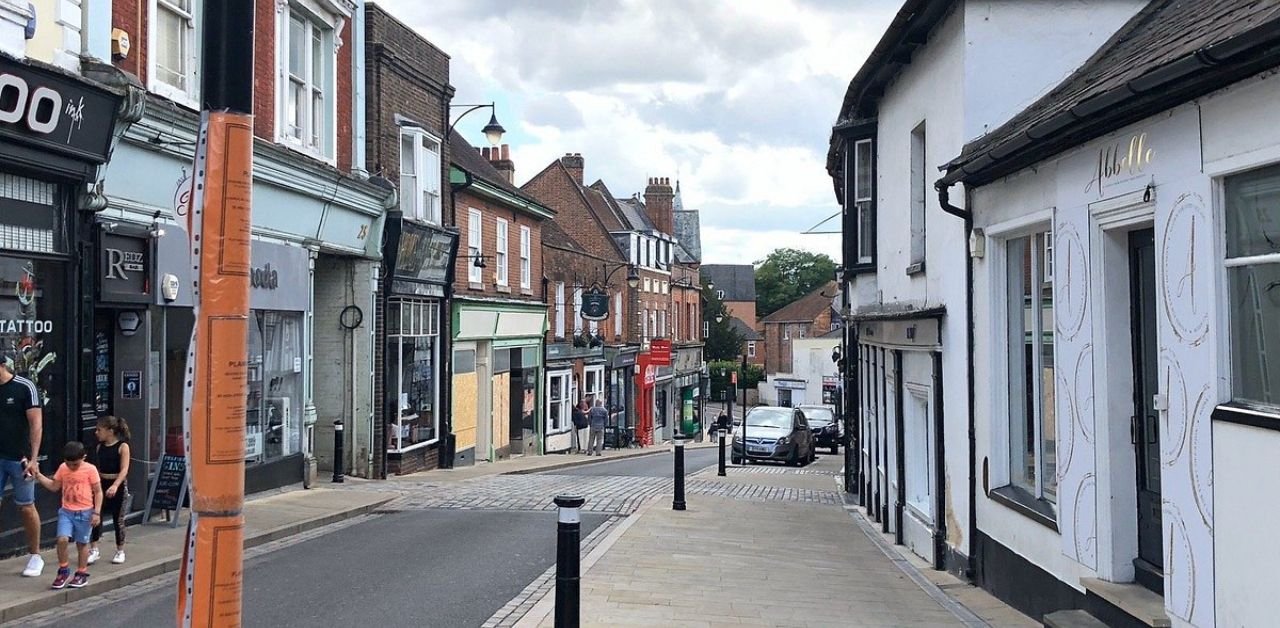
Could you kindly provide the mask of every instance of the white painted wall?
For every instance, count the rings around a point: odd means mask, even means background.
[[[963,138],[972,140],[998,127],[1056,86],[1087,59],[1128,19],[1147,4],[1146,0],[989,0],[965,2],[964,6],[965,20],[965,119]]]
[[[1216,527],[1216,546],[1214,566],[1217,594],[1217,623],[1222,626],[1271,626],[1280,610],[1280,598],[1276,594],[1274,557],[1280,556],[1280,536],[1271,532],[1280,518],[1280,475],[1271,471],[1280,448],[1280,432],[1220,422],[1213,425]]]

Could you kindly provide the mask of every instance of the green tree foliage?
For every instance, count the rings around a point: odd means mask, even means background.
[[[757,314],[762,317],[767,316],[816,289],[828,281],[833,280],[837,264],[825,254],[817,254],[790,248],[776,249],[762,260],[756,262],[755,277],[757,297]]]
[[[707,365],[710,378],[711,390],[711,399],[715,401],[723,401],[726,397],[726,391],[731,385],[731,373],[739,372],[739,382],[736,390],[742,390],[744,380],[747,389],[755,389],[759,383],[765,379],[765,374],[762,365],[748,364],[744,377],[741,371],[741,363],[737,360],[725,360],[723,361],[709,361]]]
[[[703,319],[708,325],[708,334],[704,341],[704,355],[706,360],[735,360],[743,351],[744,338],[730,323],[730,316],[724,303],[716,297],[715,291],[704,286],[703,291],[704,304],[703,313]],[[716,319],[717,315],[722,319],[719,323]]]

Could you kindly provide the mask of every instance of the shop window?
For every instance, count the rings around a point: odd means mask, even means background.
[[[548,374],[548,392],[547,433],[552,434],[568,431],[571,424],[572,391],[571,372],[565,371],[561,372]]]
[[[593,406],[596,399],[602,399],[604,392],[604,373],[603,366],[598,366],[593,368],[589,366],[585,371],[584,388],[582,392],[584,398]]]
[[[441,224],[441,184],[440,141],[417,127],[405,127],[401,129],[400,162],[400,196],[401,210],[405,216],[433,224]]]
[[[246,416],[246,463],[262,463],[301,452],[301,435],[303,371],[303,313],[255,310],[251,312],[248,339],[248,376]]]
[[[398,411],[394,423],[388,427],[388,447],[391,452],[404,451],[436,442],[439,436],[439,415],[436,411],[438,399],[437,378],[439,374],[438,338],[439,332],[439,306],[437,301],[421,299],[394,299],[388,305],[387,321],[388,331],[388,359],[393,381],[387,382],[387,394],[393,396]]]
[[[68,252],[60,208],[60,195],[56,184],[9,174],[0,173],[0,249],[52,254]]]
[[[281,20],[277,38],[280,54],[278,87],[279,139],[285,144],[297,147],[327,161],[332,161],[335,141],[334,113],[336,109],[335,90],[336,41],[334,26],[339,18],[313,6],[311,2],[300,1],[289,5],[286,19]]]
[[[1053,350],[1053,290],[1044,268],[1046,233],[1042,232],[1009,240],[1005,244],[1006,327],[1008,331],[1005,345],[1007,365],[1008,384],[1010,479],[1012,485],[1033,497],[1049,503],[1056,503],[1057,488],[1054,355]]]
[[[931,477],[932,458],[931,453],[931,418],[928,389],[908,385],[904,422],[905,482],[907,503],[920,514],[932,520]]]
[[[197,105],[198,44],[196,15],[200,13],[202,3],[195,0],[151,0],[149,7],[153,26],[149,40],[148,65],[149,88],[157,94],[193,107]]]
[[[1231,391],[1233,400],[1280,414],[1280,323],[1280,239],[1280,165],[1228,177],[1225,181],[1226,262],[1229,296],[1229,327],[1231,358]],[[1186,257],[1186,276],[1173,278],[1181,299],[1196,300],[1195,278],[1190,264],[1197,254],[1190,252]]]
[[[35,384],[43,406],[43,436],[42,450],[53,462],[43,465],[47,473],[59,458],[58,452],[69,436],[65,431],[68,387],[67,370],[70,363],[66,343],[74,334],[66,327],[72,301],[66,295],[67,264],[59,262],[4,256],[0,256],[0,285],[5,287],[0,296],[0,348],[7,354],[14,372],[30,380]]]

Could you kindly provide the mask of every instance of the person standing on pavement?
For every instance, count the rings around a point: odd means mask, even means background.
[[[21,575],[28,577],[40,577],[45,563],[39,554],[40,536],[40,520],[35,504],[35,475],[38,471],[38,458],[42,437],[42,409],[36,386],[31,380],[15,375],[8,359],[0,359],[0,492],[12,483],[13,489],[12,498],[23,524],[29,555],[28,562]]]
[[[604,408],[604,400],[597,398],[594,405],[588,413],[589,430],[588,451],[589,456],[594,450],[594,455],[598,456],[602,456],[602,452],[605,428],[609,418],[609,412]]]
[[[104,498],[102,508],[102,515],[109,514],[113,520],[116,549],[111,563],[122,564],[126,561],[125,549],[125,517],[130,499],[127,482],[130,465],[131,452],[129,443],[130,435],[129,427],[123,419],[108,415],[98,418],[95,434],[99,442],[96,447],[94,459],[100,476]],[[92,530],[88,564],[94,564],[100,557],[99,542],[102,532],[102,520]]]
[[[589,449],[585,447],[582,441],[582,430],[588,428],[588,421],[587,416],[589,409],[589,404],[585,398],[579,401],[572,409],[573,441],[573,449],[578,453],[589,453]]]
[[[58,512],[57,530],[58,538],[57,548],[59,567],[51,588],[61,589],[67,586],[81,588],[87,585],[89,576],[88,569],[89,545],[93,527],[100,524],[100,516],[103,500],[101,481],[97,469],[86,460],[86,451],[84,445],[78,441],[71,441],[64,446],[62,463],[53,478],[46,477],[38,469],[34,472],[36,480],[49,491],[61,493],[62,506]],[[69,544],[73,540],[77,547],[77,569],[73,577],[69,569]]]

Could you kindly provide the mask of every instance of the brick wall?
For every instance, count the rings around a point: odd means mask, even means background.
[[[748,325],[754,327],[758,332],[761,328],[761,324],[756,315],[756,303],[753,301],[723,301],[726,309],[730,315],[741,320]]]
[[[541,219],[488,200],[464,190],[456,196],[457,215],[455,224],[461,236],[455,270],[455,295],[465,297],[493,297],[542,302],[541,285],[542,270]],[[480,210],[482,219],[481,242],[486,268],[481,270],[482,280],[480,284],[471,284],[468,277],[474,261],[469,257],[470,209]],[[507,220],[507,285],[503,287],[497,284],[498,261],[497,257],[498,249],[497,224],[499,219]],[[531,267],[529,288],[525,289],[520,286],[520,227],[529,227],[531,243],[530,247]]]
[[[148,12],[146,3],[135,0],[114,0],[111,13],[112,27],[121,29],[129,36],[131,45],[129,57],[125,59],[113,59],[114,65],[121,70],[134,74],[146,85],[147,49],[145,36],[148,23]]]
[[[793,322],[765,323],[766,364],[766,373],[790,372],[792,356],[792,339],[798,339],[802,329],[806,338],[816,338],[831,331],[832,312],[828,308],[808,322],[797,321]],[[791,338],[785,338],[788,330]]]
[[[573,297],[575,286],[581,286],[585,289],[604,279],[604,263],[616,263],[605,259],[552,245],[543,244],[544,275],[547,281],[545,302],[548,306],[548,330],[545,342],[569,341],[575,327],[589,328],[589,321],[575,321],[573,317],[574,302]],[[606,290],[610,299],[610,316],[599,324],[599,332],[606,342],[615,343],[624,341],[624,334],[615,324],[614,312],[617,294],[624,294],[621,320],[624,328],[631,312],[627,306],[625,270],[618,270]],[[561,307],[557,302],[557,284],[564,283],[565,337],[556,338],[556,316]]]
[[[257,0],[255,4],[254,57],[254,130],[256,136],[274,142],[275,122],[276,21],[277,15],[277,8],[275,0]]]
[[[557,212],[554,220],[566,233],[593,255],[619,262],[623,261],[611,237],[590,210],[577,184],[563,167],[557,161],[535,176],[522,187],[524,191]]]

